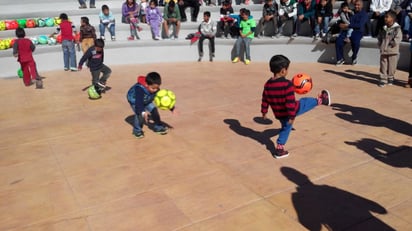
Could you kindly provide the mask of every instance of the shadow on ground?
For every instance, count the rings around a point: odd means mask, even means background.
[[[399,168],[412,168],[412,147],[403,145],[398,147],[384,143],[374,139],[366,138],[356,141],[352,142],[348,141],[345,141],[346,144],[354,146],[363,151],[372,157],[388,165]]]
[[[134,122],[134,116],[136,115],[132,114],[134,115],[130,115],[125,118],[125,122],[132,126],[133,128]],[[145,125],[149,127],[149,129],[153,129],[154,123],[153,125],[153,121],[152,121],[149,116],[149,123],[144,123]],[[167,127],[172,129],[174,127],[169,124],[163,121],[161,121],[163,125],[165,125]]]
[[[335,103],[330,106],[335,110],[340,112],[335,113],[336,116],[349,122],[358,124],[379,127],[385,127],[394,131],[408,136],[412,136],[412,126],[410,123],[394,118],[383,115],[371,109],[367,108],[353,106],[342,104]]]
[[[252,139],[260,143],[260,144],[265,145],[266,148],[273,156],[275,152],[275,146],[271,138],[275,136],[279,133],[279,129],[267,129],[263,131],[262,132],[253,130],[253,129],[242,126],[238,120],[234,119],[224,119],[224,123],[228,124],[230,129],[239,135],[247,137]]]
[[[391,227],[373,215],[371,212],[382,214],[388,213],[385,208],[375,202],[344,190],[328,185],[316,185],[304,174],[293,168],[283,166],[280,170],[286,178],[297,185],[296,192],[292,192],[292,202],[296,211],[299,222],[309,230],[316,231],[325,229],[326,230],[396,230]]]
[[[325,72],[340,76],[349,79],[358,80],[366,82],[373,84],[378,84],[379,75],[376,75],[370,74],[367,76],[362,76],[358,75],[355,71],[346,70],[346,72],[331,70],[324,70]]]

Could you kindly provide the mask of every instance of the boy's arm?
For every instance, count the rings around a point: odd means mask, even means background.
[[[33,43],[31,43],[30,48],[32,52],[34,51],[36,47],[35,46]]]
[[[144,102],[143,100],[144,96],[144,92],[142,88],[136,85],[135,88],[136,88],[135,93],[135,111],[136,115],[142,115],[143,117],[144,109]]]
[[[393,46],[391,47],[399,46],[400,42],[401,44],[402,38],[402,32],[400,27],[399,27],[394,31],[395,33],[395,35],[393,39],[393,44],[392,44]]]
[[[262,117],[265,118],[266,118],[266,115],[268,111],[269,103],[267,101],[267,97],[265,89],[262,94],[261,109]]]
[[[17,39],[13,45],[13,55],[14,57],[18,57],[18,44]]]
[[[96,37],[96,31],[94,26],[90,26],[92,27],[92,31],[93,39],[96,39],[97,35]]]
[[[85,62],[89,59],[90,56],[91,58],[92,52],[91,54],[91,50],[90,47],[82,57],[79,62],[78,67],[79,70],[81,70],[84,63]]]
[[[295,119],[296,115],[296,101],[295,97],[294,88],[291,82],[290,82],[285,94],[286,99],[286,103],[285,105],[288,112],[290,122],[291,121],[293,121]]]

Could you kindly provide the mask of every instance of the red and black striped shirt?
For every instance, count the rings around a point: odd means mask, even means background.
[[[261,112],[265,115],[268,111],[269,104],[274,114],[277,119],[293,119],[296,117],[296,113],[299,106],[299,101],[296,101],[295,96],[293,84],[283,76],[278,78],[271,78],[265,83],[264,88],[262,95]]]

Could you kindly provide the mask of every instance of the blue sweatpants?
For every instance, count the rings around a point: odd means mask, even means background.
[[[305,113],[306,112],[311,110],[317,106],[318,104],[318,99],[316,98],[310,97],[312,98],[301,98],[299,101],[299,106],[298,110],[296,114],[298,116]],[[288,139],[290,132],[292,128],[292,124],[289,124],[289,119],[280,119],[281,125],[281,129],[277,140],[277,144],[285,145]]]

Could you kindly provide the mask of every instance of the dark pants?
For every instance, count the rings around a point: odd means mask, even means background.
[[[203,51],[203,41],[206,39],[210,40],[209,41],[209,52],[210,56],[214,55],[215,51],[215,46],[214,41],[215,43],[215,37],[207,37],[203,35],[201,35],[200,39],[199,37],[198,46],[199,56],[202,57],[204,52]]]
[[[409,82],[412,82],[412,51],[410,51],[410,57],[409,72]]]
[[[196,21],[199,13],[200,8],[199,1],[195,0],[185,0],[183,5],[179,5],[179,8],[181,16],[182,21],[186,21],[187,19],[187,17],[185,11],[186,8],[189,7],[193,8],[192,15],[191,14],[191,19],[192,21]]]
[[[356,59],[360,48],[360,42],[363,35],[362,36],[362,32],[358,31],[353,31],[350,38],[352,49],[352,61]],[[337,39],[336,40],[335,48],[336,50],[336,60],[338,61],[344,59],[343,50],[345,43],[344,41],[345,37],[344,33],[340,33]]]
[[[111,69],[105,65],[103,64],[101,68],[97,70],[93,71],[91,71],[92,79],[92,85],[94,85],[98,83],[99,82],[104,85],[106,84],[108,78],[110,77],[111,73]],[[100,73],[103,73],[102,77],[100,77]]]
[[[297,19],[296,22],[296,32],[299,36],[301,25],[302,23],[306,21],[309,21],[310,26],[313,34],[314,35],[315,22],[315,18],[313,17],[309,17],[311,18],[304,18],[301,20]]]

